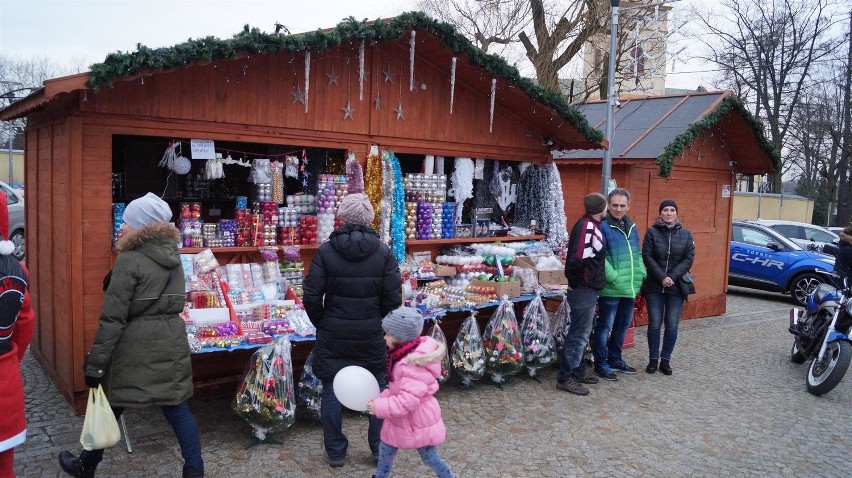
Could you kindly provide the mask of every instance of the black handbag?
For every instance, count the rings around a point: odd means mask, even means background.
[[[681,276],[678,281],[678,285],[682,296],[685,297],[692,294],[696,293],[694,282],[694,274],[690,272],[687,272]]]

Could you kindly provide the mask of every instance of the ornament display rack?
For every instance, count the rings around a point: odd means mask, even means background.
[[[510,242],[542,240],[546,237],[542,235],[531,235],[527,236],[511,236],[468,238],[436,239],[422,240],[406,240],[406,251],[409,255],[414,252],[430,251],[433,259],[437,256],[441,248],[448,245],[494,242]],[[242,247],[222,247],[210,248],[213,253],[224,263],[252,262],[261,260],[258,251],[259,246],[244,246]],[[307,274],[313,256],[321,244],[310,244],[308,245],[280,246],[266,246],[279,248],[290,247],[298,247],[305,267],[305,274]],[[183,247],[178,250],[182,254],[196,254],[208,248]]]
[[[436,239],[420,240],[407,240],[405,245],[410,246],[435,245],[458,244],[495,242],[512,242],[538,240],[542,240],[546,237],[542,235],[530,235],[528,236],[513,236],[491,237],[469,238]],[[244,247],[224,247],[210,248],[215,253],[226,253],[255,252],[260,246],[246,246]],[[182,247],[179,252],[186,254],[195,254],[207,249],[203,247]],[[311,244],[307,245],[298,245],[290,246],[282,245],[269,247],[297,247],[301,250],[307,250],[318,249],[319,244]]]
[[[437,239],[419,240],[414,239],[406,241],[406,245],[409,246],[429,245],[438,244],[440,245],[447,244],[484,243],[489,242],[513,242],[535,240],[542,240],[546,237],[543,235],[530,235],[528,236],[504,236],[488,237],[466,238]]]

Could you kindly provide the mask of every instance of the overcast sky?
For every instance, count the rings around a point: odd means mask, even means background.
[[[221,38],[230,38],[247,24],[268,32],[274,31],[275,21],[280,22],[295,33],[331,27],[350,15],[358,20],[391,17],[414,8],[415,0],[277,0],[59,0],[0,0],[0,54],[19,59],[47,57],[65,66],[79,70],[101,61],[112,51],[134,51],[138,42],[149,47],[171,46],[189,39],[211,35]],[[666,86],[693,89],[702,84],[708,86],[707,77],[687,72],[701,70],[702,65],[675,63],[676,72],[668,74]]]

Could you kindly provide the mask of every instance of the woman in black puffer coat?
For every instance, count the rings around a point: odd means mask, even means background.
[[[649,363],[646,368],[646,373],[655,373],[658,367],[665,375],[671,375],[670,359],[677,339],[678,326],[685,297],[678,286],[678,280],[690,270],[694,260],[695,250],[693,237],[690,231],[682,226],[677,214],[677,204],[672,200],[664,200],[659,207],[660,216],[647,231],[643,240],[642,253],[647,272],[641,291],[646,299],[649,320],[648,329]],[[665,321],[665,330],[661,353],[660,348],[660,328]]]
[[[335,467],[343,466],[348,444],[347,439],[342,430],[342,407],[333,392],[333,379],[340,369],[352,365],[364,367],[374,374],[382,389],[385,383],[387,352],[381,322],[383,317],[400,306],[402,302],[401,279],[398,263],[390,249],[370,226],[374,218],[374,210],[365,194],[353,194],[343,198],[337,216],[346,224],[331,235],[329,241],[321,245],[314,257],[308,274],[304,281],[303,303],[310,319],[317,329],[317,340],[313,350],[313,371],[323,384],[323,391],[320,414],[323,430],[324,443],[330,466]],[[371,415],[369,419],[368,442],[375,461],[379,454],[381,420]]]

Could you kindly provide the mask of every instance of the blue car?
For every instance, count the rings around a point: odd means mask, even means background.
[[[730,255],[729,285],[739,286],[781,293],[790,294],[792,301],[799,306],[804,306],[811,291],[820,284],[826,281],[826,277],[815,271],[833,271],[835,257],[817,252],[809,252],[769,227],[750,221],[733,221],[732,236]]]

